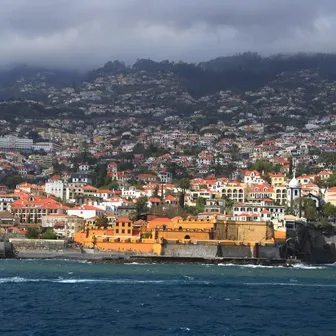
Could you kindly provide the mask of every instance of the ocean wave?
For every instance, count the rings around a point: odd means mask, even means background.
[[[39,282],[43,279],[28,279],[20,277],[12,277],[10,278],[0,278],[0,283],[15,283],[32,282]]]
[[[188,282],[185,280],[148,280],[126,279],[65,279],[60,277],[56,279],[35,279],[31,278],[13,277],[8,278],[0,278],[0,283],[16,283],[39,282],[47,282],[51,283],[70,284],[93,283],[102,283],[125,284],[168,284],[166,285],[175,284],[184,284]],[[204,282],[192,282],[198,284],[207,284]]]
[[[310,284],[291,282],[286,283],[282,282],[258,282],[254,283],[243,283],[243,285],[252,286],[288,286],[307,287],[328,287],[335,288],[336,286],[336,284]]]
[[[261,268],[278,268],[283,266],[274,266],[260,265],[248,264],[244,265],[234,264],[231,263],[227,264],[223,263],[222,265],[221,263],[217,265],[219,266],[226,267],[231,267],[248,268],[254,268],[252,269]]]
[[[178,281],[176,280],[143,280],[123,279],[65,279],[61,280],[55,280],[51,282],[62,283],[70,283],[68,284],[75,283],[104,283],[123,284],[152,284],[171,283],[175,283]]]
[[[319,269],[323,269],[326,267],[324,266],[316,266],[312,265],[300,264],[294,264],[292,267],[292,268],[297,269],[303,269],[310,270]]]
[[[234,264],[230,263],[228,264],[222,263],[224,264],[218,264],[218,266],[230,267],[249,268],[256,269],[260,268],[267,269],[278,269],[280,268],[291,269],[310,270],[323,269],[326,267],[324,266],[318,266],[302,264],[295,264],[288,266],[281,266],[283,265],[276,266],[260,265],[248,264],[244,265]],[[335,267],[336,265],[336,264],[334,265]]]
[[[125,265],[150,265],[152,264],[146,263],[140,263],[136,262],[133,262],[129,263],[125,263]]]

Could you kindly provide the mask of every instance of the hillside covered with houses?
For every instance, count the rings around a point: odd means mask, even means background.
[[[78,75],[43,69],[19,68],[6,73],[6,81],[0,81],[1,94],[0,111],[0,208],[13,225],[4,225],[3,232],[26,234],[29,227],[52,228],[59,235],[71,239],[77,227],[94,218],[107,218],[112,224],[119,218],[129,218],[133,223],[158,218],[186,217],[209,213],[219,213],[232,220],[249,221],[272,221],[276,228],[284,228],[287,215],[298,216],[324,227],[334,226],[336,214],[336,124],[335,101],[336,83],[332,66],[333,55],[318,55],[275,56],[264,58],[248,53],[228,58],[220,58],[196,65],[163,61],[139,60],[131,66],[118,61],[110,62],[86,75]],[[298,193],[291,197],[290,192],[297,189]],[[66,231],[67,224],[74,229]]]

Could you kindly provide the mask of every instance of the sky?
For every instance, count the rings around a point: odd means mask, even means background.
[[[263,55],[278,53],[313,52],[336,52],[334,37],[336,30],[336,0],[331,0],[0,0],[0,42],[1,46],[0,67],[16,63],[63,68],[73,68],[85,70],[101,66],[108,61],[118,59],[130,64],[138,58],[150,58],[156,60],[166,60],[197,62],[247,51],[258,52]]]

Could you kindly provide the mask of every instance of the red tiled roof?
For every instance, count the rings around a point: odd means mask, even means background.
[[[117,222],[132,223],[132,221],[125,217],[120,217],[122,218],[119,218],[115,221]]]

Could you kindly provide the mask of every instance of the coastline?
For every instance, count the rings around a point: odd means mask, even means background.
[[[256,258],[246,258],[218,257],[214,258],[192,257],[157,256],[153,255],[138,255],[116,254],[104,252],[86,253],[82,253],[76,250],[52,251],[30,250],[28,251],[19,251],[18,255],[12,259],[23,260],[39,259],[42,260],[59,260],[64,259],[76,261],[85,261],[94,263],[115,264],[129,264],[133,263],[144,264],[205,264],[214,265],[223,264],[246,265],[278,266],[285,267],[290,267],[296,264],[303,263],[299,260],[274,259]]]

